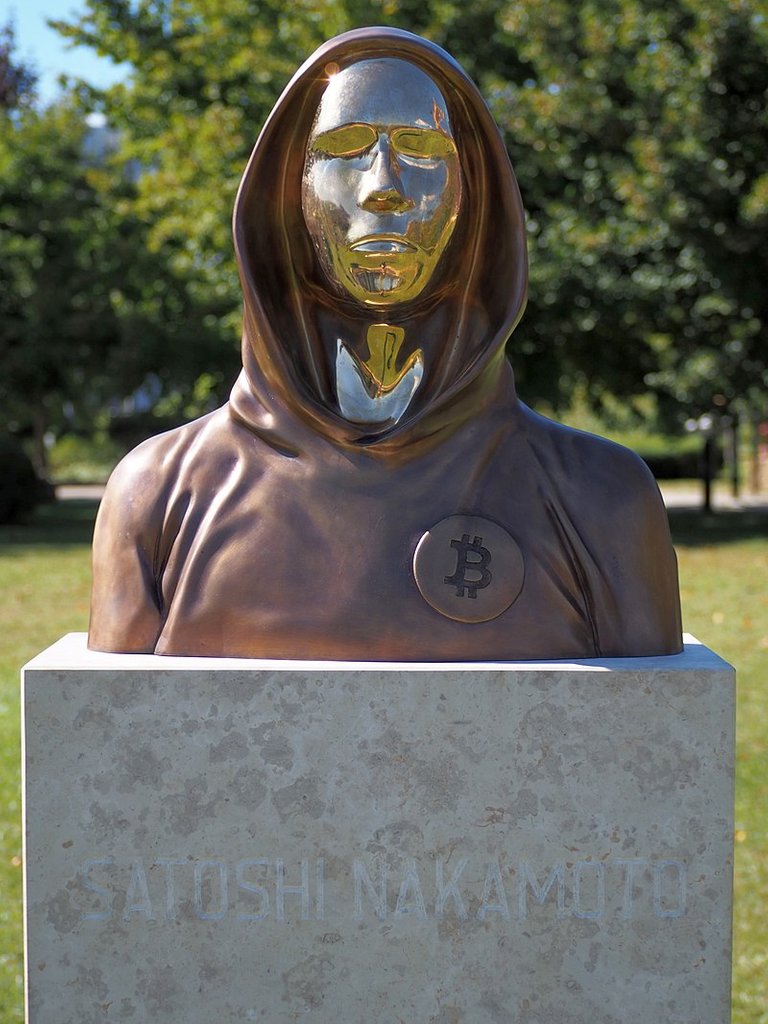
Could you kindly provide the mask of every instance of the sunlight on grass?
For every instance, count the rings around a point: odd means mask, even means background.
[[[680,513],[671,517],[677,545],[685,627],[737,668],[737,752],[736,767],[733,1024],[768,1024],[768,820],[765,813],[768,806],[768,517],[727,512],[710,518],[697,513]]]
[[[28,526],[0,527],[0,730],[0,1024],[13,1024],[23,1021],[22,990],[20,771],[19,699],[19,667],[65,632],[87,629],[90,576],[90,534],[94,507],[73,503],[64,508],[48,508],[40,511]]]

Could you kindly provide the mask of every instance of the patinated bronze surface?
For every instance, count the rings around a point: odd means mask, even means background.
[[[169,654],[370,660],[497,660],[672,654],[682,648],[676,566],[659,492],[642,461],[624,448],[540,418],[519,401],[503,348],[524,309],[527,278],[524,217],[520,195],[502,140],[479,93],[452,58],[430,42],[394,29],[363,29],[330,40],[295,74],[263,129],[243,177],[234,214],[235,241],[244,293],[243,370],[224,408],[140,446],[115,470],[100,510],[94,545],[94,582],[89,645],[95,650]]]

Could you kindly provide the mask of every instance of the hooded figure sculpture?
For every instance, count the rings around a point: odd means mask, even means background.
[[[541,418],[518,401],[504,347],[524,308],[527,279],[524,217],[519,191],[500,135],[476,88],[453,60],[436,45],[396,29],[362,29],[322,45],[288,85],[263,129],[241,183],[234,215],[234,234],[244,294],[243,370],[224,408],[143,444],[122,461],[110,480],[97,521],[89,646],[102,651],[267,658],[420,661],[551,659],[673,654],[682,648],[676,565],[659,491],[642,461],[624,448]]]

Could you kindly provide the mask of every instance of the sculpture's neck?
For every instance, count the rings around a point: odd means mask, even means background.
[[[341,339],[337,340],[335,371],[336,392],[340,410],[343,417],[353,423],[368,424],[383,428],[395,425],[406,411],[422,380],[424,369],[423,351],[417,348],[403,360],[399,359],[405,338],[405,331],[401,326],[379,323],[370,326],[366,332],[367,358],[361,358]]]

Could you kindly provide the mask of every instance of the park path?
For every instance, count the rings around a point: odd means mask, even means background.
[[[712,504],[715,511],[744,510],[752,508],[768,511],[768,491],[755,495],[744,490],[738,499],[733,498],[727,486],[718,484],[714,487]],[[703,486],[694,482],[672,483],[661,482],[660,489],[667,508],[700,508],[703,503]],[[78,485],[60,485],[56,487],[56,497],[60,500],[100,500],[104,491],[104,485]]]

